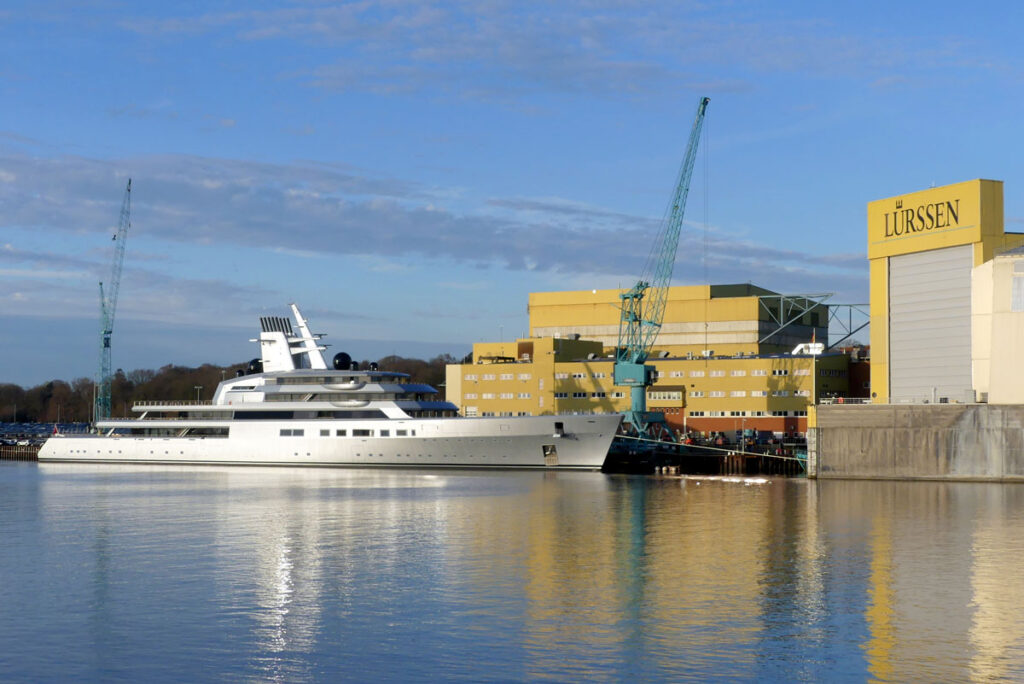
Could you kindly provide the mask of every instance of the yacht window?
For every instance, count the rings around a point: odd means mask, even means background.
[[[372,436],[372,430],[366,429],[353,429],[353,437],[365,437]]]
[[[304,430],[300,429],[293,429],[292,431],[292,435],[295,436],[303,436],[304,434]]]
[[[294,417],[294,411],[234,411],[234,418],[237,420],[266,420],[289,419]]]
[[[347,435],[347,430],[343,429],[338,429],[340,430],[336,430],[336,436],[341,437],[343,437]]]
[[[382,429],[379,436],[383,437],[387,437],[390,436],[390,431],[387,429]]]
[[[396,431],[396,436],[407,436],[407,430],[399,429],[397,430]]]
[[[320,436],[329,436],[330,434],[330,430],[322,429],[320,431]]]

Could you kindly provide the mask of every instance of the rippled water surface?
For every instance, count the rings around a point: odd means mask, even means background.
[[[1024,679],[1024,485],[945,483],[758,481],[630,477],[579,473],[389,470],[135,467],[0,463],[0,677],[4,681],[179,681],[468,680],[703,680],[707,679],[952,681]]]

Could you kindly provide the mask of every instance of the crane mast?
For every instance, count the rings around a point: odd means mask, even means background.
[[[100,339],[100,358],[94,405],[94,420],[101,420],[111,417],[111,340],[124,259],[127,234],[130,227],[130,205],[131,179],[128,179],[122,204],[117,232],[113,235],[114,253],[108,290],[104,292],[103,282],[99,282],[101,332]]]
[[[690,183],[694,167],[699,139],[709,98],[703,96],[698,105],[685,156],[680,168],[672,197],[641,277],[631,289],[620,294],[621,311],[614,369],[614,385],[630,388],[631,400],[625,419],[639,435],[660,438],[665,431],[670,436],[662,413],[646,411],[646,391],[655,382],[655,368],[646,364],[653,344],[662,325]]]

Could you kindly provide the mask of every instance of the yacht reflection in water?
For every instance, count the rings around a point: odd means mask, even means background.
[[[117,607],[132,601],[145,608],[174,603],[194,641],[211,633],[209,676],[285,681],[314,679],[336,673],[359,679],[424,678],[437,673],[473,679],[777,678],[822,680],[839,673],[858,679],[956,681],[1022,678],[1024,671],[1021,564],[1024,560],[1024,489],[1012,486],[949,483],[762,481],[628,477],[574,472],[488,472],[85,466],[41,463],[43,509],[59,520],[71,508],[97,541],[83,548],[82,563],[93,566],[93,636],[118,619]],[[218,647],[244,663],[240,672],[217,666]],[[137,597],[126,578],[144,574],[147,581]]]

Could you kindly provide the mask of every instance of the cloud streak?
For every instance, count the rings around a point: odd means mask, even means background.
[[[80,232],[111,232],[120,199],[116,191],[130,171],[136,178],[133,187],[133,232],[161,240],[185,244],[253,247],[306,257],[342,255],[444,259],[486,267],[557,273],[640,273],[660,220],[557,199],[489,198],[464,211],[454,211],[436,200],[452,193],[395,179],[377,178],[328,165],[274,164],[182,156],[166,156],[108,161],[71,157],[48,159],[0,156],[0,171],[16,179],[0,185],[0,202],[5,208],[5,221],[14,227]],[[685,230],[679,248],[679,273],[692,272],[701,265],[706,246],[709,265],[742,263],[747,278],[757,280],[790,267],[808,273],[839,269],[857,271],[864,263],[862,254],[815,255],[734,238],[719,230],[705,237]],[[74,258],[43,254],[18,253],[0,250],[0,259],[45,264],[83,265]]]
[[[757,3],[737,1],[726,11],[697,2],[684,3],[641,0],[624,5],[586,0],[567,0],[559,4],[495,0],[487,3],[441,1],[410,3],[353,2],[340,6],[307,5],[268,10],[200,13],[159,18],[128,17],[119,21],[122,29],[154,39],[212,35],[239,42],[288,42],[315,49],[321,57],[289,73],[315,87],[338,92],[357,91],[384,94],[424,92],[484,100],[506,100],[536,93],[626,98],[664,93],[666,89],[732,92],[751,91],[762,73],[791,72],[855,78],[882,86],[893,84],[893,72],[906,79],[919,70],[932,71],[953,67],[991,68],[990,60],[977,65],[976,48],[956,36],[920,36],[852,35],[844,25],[776,11]],[[715,79],[706,79],[709,65],[721,66]]]

